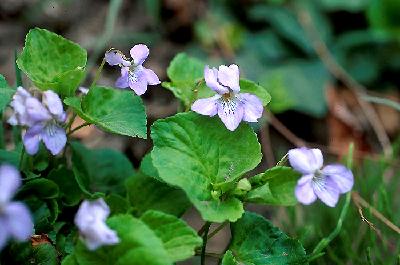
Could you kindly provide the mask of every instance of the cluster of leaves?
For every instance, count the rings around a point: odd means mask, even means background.
[[[201,116],[192,112],[184,112],[155,122],[151,127],[151,137],[154,143],[152,151],[144,157],[139,169],[134,169],[125,155],[117,151],[109,149],[88,149],[78,142],[69,140],[64,153],[56,157],[51,156],[42,146],[38,154],[30,156],[24,153],[18,128],[13,128],[15,148],[11,150],[4,149],[4,140],[0,150],[1,163],[11,163],[20,169],[24,176],[24,183],[17,195],[17,199],[25,202],[31,210],[35,225],[35,233],[31,243],[12,243],[0,253],[1,263],[8,264],[108,264],[169,264],[192,257],[204,242],[180,217],[192,204],[200,213],[205,222],[231,222],[232,240],[222,260],[222,264],[306,264],[308,258],[303,247],[298,241],[287,236],[262,216],[245,211],[243,204],[249,202],[267,205],[296,205],[293,190],[299,174],[288,167],[277,166],[253,177],[250,172],[261,162],[262,156],[257,136],[249,124],[241,124],[235,132],[228,131],[218,119]],[[78,115],[87,122],[107,132],[134,137],[147,138],[145,107],[142,100],[130,91],[92,85],[86,95],[76,95],[76,91],[85,76],[86,51],[78,45],[46,30],[35,28],[27,34],[25,46],[17,61],[18,66],[39,90],[52,89],[62,97],[64,103],[69,109],[71,119]],[[73,218],[79,204],[84,199],[93,199],[103,197],[111,209],[111,216],[107,221],[108,226],[117,232],[120,244],[102,247],[90,252],[82,242],[73,224]],[[171,82],[164,82],[163,86],[172,91],[187,109],[195,98],[210,96],[202,78],[203,63],[184,54],[179,54],[173,59],[167,71]],[[240,82],[242,91],[257,95],[266,106],[270,100],[269,94],[263,87],[243,78]],[[0,77],[1,110],[5,109],[15,91]]]

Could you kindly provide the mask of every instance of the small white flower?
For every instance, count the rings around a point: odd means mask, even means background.
[[[75,217],[75,223],[79,230],[82,239],[89,250],[94,250],[104,245],[113,245],[119,243],[119,239],[115,231],[110,229],[105,222],[110,213],[110,210],[108,206],[102,198],[100,198],[94,201],[88,201],[86,200],[82,202]]]

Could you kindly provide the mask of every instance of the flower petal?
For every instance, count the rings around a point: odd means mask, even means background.
[[[208,98],[199,99],[195,101],[191,107],[191,110],[203,115],[213,116],[217,114],[218,110],[218,99],[222,97],[219,95],[215,95],[215,96]]]
[[[4,211],[4,215],[6,216],[7,222],[7,226],[6,226],[9,231],[10,235],[15,239],[19,241],[23,241],[28,240],[33,233],[33,229],[34,227],[31,215],[29,210],[23,203],[19,202],[12,202],[7,205]]]
[[[41,134],[42,139],[44,143],[47,148],[53,155],[57,155],[58,154],[62,151],[66,144],[67,139],[65,130],[61,127],[56,124],[52,123],[45,125],[44,129]]]
[[[92,201],[83,201],[79,208],[74,220],[87,247],[91,250],[93,250],[103,245],[110,245],[118,243],[119,241],[117,234],[106,225],[105,222],[107,218],[110,213],[110,210],[108,206],[102,198]]]
[[[60,98],[56,93],[51,90],[48,90],[43,93],[43,102],[47,107],[51,114],[52,114],[57,117],[58,121],[63,122],[65,122],[66,116],[66,115],[63,108],[62,102]]]
[[[335,182],[334,182],[329,178],[325,178],[325,179],[318,181],[313,181],[313,188],[315,193],[319,199],[327,205],[334,208],[338,201],[339,195],[339,190]]]
[[[92,201],[84,200],[81,204],[76,214],[75,219],[75,223],[79,229],[84,229],[88,223],[98,220],[105,221],[110,213],[110,210],[104,199],[100,198],[99,199]]]
[[[142,73],[138,73],[137,79],[135,82],[131,77],[129,80],[129,86],[136,94],[140,96],[146,92],[148,83],[145,74],[144,76],[144,72],[140,72]]]
[[[10,104],[10,105],[14,110],[14,111],[20,115],[23,115],[26,111],[26,104],[25,106],[26,99],[32,97],[30,93],[22,87],[18,87],[17,90],[18,91],[14,94],[13,99]]]
[[[9,118],[7,121],[7,123],[8,123],[13,126],[14,126],[18,125],[18,121],[16,113],[13,113]]]
[[[351,190],[353,186],[354,182],[354,178],[352,173],[349,169],[342,165],[338,164],[332,164],[334,165],[329,165],[325,166],[322,170],[322,172],[326,177],[331,179],[334,183],[335,182],[340,192],[341,193],[345,193]]]
[[[308,205],[314,202],[317,198],[316,194],[314,192],[311,181],[313,177],[313,175],[309,174],[310,175],[305,175],[301,178],[298,181],[297,185],[295,189],[295,195],[298,201],[303,204]]]
[[[122,67],[121,70],[121,75],[116,81],[115,86],[119,88],[125,88],[129,87],[129,68],[127,67]]]
[[[119,243],[119,239],[115,231],[111,230],[104,222],[98,221],[93,223],[91,224],[93,225],[88,226],[86,230],[85,231],[81,231],[85,244],[89,250],[94,250],[104,245],[113,245]]]
[[[143,70],[146,77],[147,81],[149,85],[156,85],[161,83],[158,77],[153,70],[149,69],[143,67]]]
[[[31,123],[50,120],[52,118],[49,112],[37,98],[31,97],[26,100],[26,110],[28,114],[28,118]]]
[[[118,65],[123,66],[130,66],[130,62],[124,58],[124,56],[120,51],[116,50],[111,50],[105,53],[105,59],[108,64],[112,66]]]
[[[233,64],[228,67],[224,65],[221,65],[218,70],[218,81],[223,85],[228,87],[234,91],[234,92],[238,92],[240,91],[239,80],[239,69],[237,65]]]
[[[263,112],[263,108],[261,100],[256,96],[248,93],[242,93],[235,96],[242,102],[244,109],[244,113],[243,120],[249,122],[257,122],[257,119],[261,118]]]
[[[2,229],[1,229],[0,230],[0,251],[4,248],[8,240],[9,236],[9,231],[7,229],[3,229],[3,228],[7,227],[6,226],[5,221],[6,220],[0,219],[0,226]]]
[[[4,204],[11,200],[17,190],[20,186],[22,182],[20,174],[18,170],[13,166],[7,164],[3,164],[5,165],[0,166],[0,205]]]
[[[208,65],[206,65],[204,69],[204,76],[206,84],[209,87],[213,90],[217,92],[218,94],[222,95],[226,93],[229,93],[229,89],[225,87],[218,83],[218,70],[215,68],[210,69]]]
[[[303,174],[312,174],[317,170],[321,168],[323,164],[323,157],[321,151],[318,149],[310,149],[303,147],[301,148],[291,149],[288,153],[289,161],[292,167],[297,171]]]
[[[149,50],[147,46],[143,44],[137,44],[130,50],[130,54],[136,66],[137,65],[141,65],[145,61],[149,54]]]
[[[230,100],[219,100],[218,103],[218,114],[222,121],[225,125],[228,130],[233,131],[238,127],[242,119],[244,114],[244,110],[242,104],[237,100],[234,99]]]
[[[23,136],[23,141],[25,149],[26,150],[28,154],[33,155],[37,153],[39,148],[39,144],[41,139],[41,133],[45,125],[41,124],[37,124],[29,128]]]

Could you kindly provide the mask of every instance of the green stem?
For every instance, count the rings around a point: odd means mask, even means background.
[[[25,152],[25,149],[23,145],[22,146],[21,155],[20,154],[19,168],[21,172],[22,170],[22,165]]]
[[[212,223],[207,221],[205,224],[205,227],[203,237],[203,243],[201,253],[201,265],[205,265],[206,251],[206,247],[208,238],[208,234],[211,224]]]
[[[324,248],[326,248],[331,241],[340,233],[343,223],[344,220],[348,211],[349,206],[351,199],[351,192],[346,193],[346,198],[345,203],[342,209],[340,214],[339,219],[335,228],[328,237],[323,238],[317,245],[314,249],[309,260],[310,261],[316,259]]]
[[[349,206],[351,199],[351,191],[346,194],[345,202],[341,211],[337,224],[335,228],[330,234],[329,236],[322,239],[317,245],[314,249],[310,256],[309,261],[309,262],[321,256],[321,253],[323,249],[327,247],[332,240],[340,233],[343,223],[344,220],[347,214]],[[354,148],[354,144],[349,145],[349,150],[346,163],[348,168],[352,168],[353,156]]]
[[[100,77],[100,75],[104,66],[105,62],[105,58],[103,57],[102,61],[96,72],[95,78],[94,79],[89,88],[94,86],[94,84],[95,86],[97,82]]]
[[[69,132],[71,129],[71,125],[72,127],[73,122],[75,119],[77,115],[76,113],[73,113],[71,118],[69,120],[65,127]]]
[[[84,123],[76,127],[68,132],[67,136],[69,136],[76,131],[86,126],[91,125],[91,123],[87,122]]]

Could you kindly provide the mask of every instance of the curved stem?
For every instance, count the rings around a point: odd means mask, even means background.
[[[321,256],[322,256],[322,250],[327,247],[332,240],[340,233],[343,223],[344,220],[348,211],[349,205],[351,200],[351,196],[352,192],[351,191],[346,194],[345,202],[341,211],[340,214],[337,224],[334,230],[330,233],[328,237],[323,238],[317,245],[314,249],[310,256],[309,261],[309,262]],[[354,144],[350,144],[346,163],[347,167],[351,169],[353,164]]]
[[[105,62],[105,58],[103,57],[102,61],[99,67],[96,72],[96,74],[89,88],[95,86],[97,82],[100,77],[100,75],[104,66]]]
[[[321,251],[328,246],[331,241],[340,233],[343,223],[344,220],[348,211],[349,206],[351,199],[351,192],[347,192],[346,197],[345,203],[342,209],[336,226],[335,229],[331,232],[329,236],[322,239],[317,245],[314,249],[309,260],[309,262],[321,256]]]
[[[213,231],[208,235],[208,239],[212,238],[214,236],[228,224],[227,220],[226,222],[225,222],[220,225]]]
[[[25,148],[23,144],[22,147],[22,148],[20,156],[19,166],[19,170],[22,171],[22,165],[25,152]]]
[[[76,131],[86,126],[91,125],[91,123],[86,122],[76,127],[68,132],[67,136],[69,136]]]
[[[205,224],[205,227],[203,237],[203,243],[201,253],[201,265],[205,265],[206,251],[206,247],[208,238],[208,234],[211,224],[212,223],[207,221]]]

